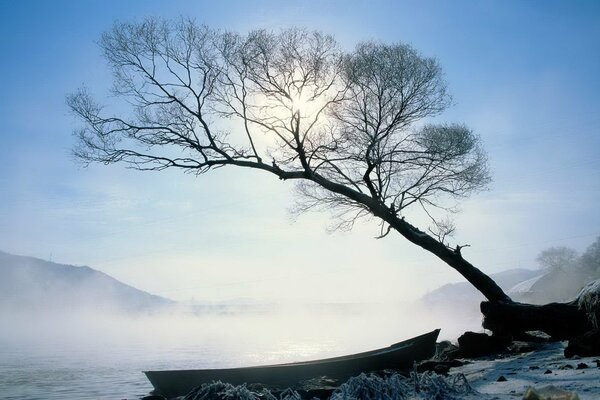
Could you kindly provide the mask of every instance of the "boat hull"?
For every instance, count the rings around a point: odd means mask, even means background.
[[[329,378],[340,379],[348,378],[361,373],[388,369],[397,370],[403,370],[411,368],[414,362],[431,357],[435,351],[435,344],[439,333],[439,329],[411,339],[397,343],[388,347],[367,352],[345,356],[312,361],[262,366],[237,368],[192,370],[145,371],[145,374],[155,388],[156,393],[169,397],[183,396],[201,384],[216,381],[226,382],[235,385],[255,383],[278,388],[292,387],[303,381],[313,378],[325,376]]]

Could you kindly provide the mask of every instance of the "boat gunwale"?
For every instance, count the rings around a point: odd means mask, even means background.
[[[441,329],[436,329],[432,331],[403,341],[401,341],[393,344],[387,347],[377,349],[353,354],[322,359],[293,362],[276,364],[260,365],[240,367],[216,368],[168,370],[157,370],[141,371],[149,378],[148,374],[176,372],[179,373],[185,373],[197,371],[215,372],[234,371],[242,371],[252,369],[260,369],[286,367],[309,365],[316,365],[328,363],[333,363],[352,360],[359,360],[366,357],[370,357],[384,354],[403,349],[423,340],[430,336],[437,338]]]

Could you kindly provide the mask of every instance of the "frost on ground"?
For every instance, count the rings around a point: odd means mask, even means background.
[[[580,400],[600,400],[600,362],[597,357],[577,357],[566,359],[563,353],[566,342],[547,343],[544,347],[531,352],[496,359],[490,358],[474,360],[470,363],[450,370],[451,374],[460,373],[464,374],[472,387],[482,395],[481,399],[522,399],[528,388],[532,387],[538,390],[551,385],[561,390],[577,394]]]

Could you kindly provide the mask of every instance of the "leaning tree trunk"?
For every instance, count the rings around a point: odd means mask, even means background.
[[[541,330],[556,338],[564,339],[579,335],[589,327],[586,316],[574,303],[563,304],[553,303],[542,306],[516,303],[498,286],[494,280],[463,258],[459,247],[452,249],[433,237],[415,227],[403,219],[398,217],[393,209],[389,208],[364,194],[356,192],[344,186],[328,180],[313,172],[310,177],[314,182],[333,192],[341,194],[367,207],[373,214],[389,224],[392,228],[401,234],[404,238],[435,255],[457,271],[470,283],[487,298],[489,302],[483,302],[481,308],[484,315],[484,328],[489,329],[496,334],[507,335],[517,335],[528,331]]]
[[[490,330],[495,334],[505,336],[518,336],[529,331],[542,331],[557,339],[568,339],[582,334],[590,329],[588,319],[584,311],[579,308],[576,302],[566,303],[552,303],[544,305],[534,305],[514,302],[491,278],[463,258],[459,248],[451,249],[431,236],[417,229],[403,219],[387,216],[386,221],[405,238],[437,256],[458,272],[489,300],[481,303],[481,310],[484,316],[483,327]]]
[[[393,216],[386,219],[389,224],[404,237],[413,243],[434,254],[458,272],[491,302],[501,302],[512,303],[512,301],[496,283],[494,280],[463,258],[459,246],[455,249],[451,249],[447,246],[426,233],[421,231],[404,220],[404,219]]]
[[[454,250],[407,222],[403,218],[399,218],[393,208],[386,206],[372,197],[325,178],[321,175],[312,171],[306,171],[306,177],[329,191],[340,194],[361,204],[370,210],[373,214],[387,223],[409,241],[434,254],[458,272],[490,301],[495,302],[499,301],[508,302],[513,302],[492,279],[462,257],[459,246]],[[266,169],[276,174],[282,179],[292,178],[275,166],[264,165]]]

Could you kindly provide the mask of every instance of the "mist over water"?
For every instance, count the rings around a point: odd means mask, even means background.
[[[261,303],[255,300],[196,305],[185,305],[135,289],[105,274],[87,267],[75,267],[0,252],[0,370],[0,397],[10,399],[133,399],[147,394],[153,389],[142,372],[146,370],[222,368],[271,364],[324,358],[378,349],[441,327],[440,339],[454,339],[466,330],[480,330],[480,320],[476,299],[457,304],[454,294],[438,293],[432,306],[422,301],[411,303],[325,303],[316,299],[314,303],[286,302]],[[475,304],[472,310],[464,304]]]
[[[466,282],[443,286],[410,303],[324,303],[317,300],[313,303],[263,303],[253,300],[197,305],[185,305],[143,292],[92,269],[56,264],[28,257],[13,256],[0,252],[2,279],[0,283],[0,397],[8,399],[135,399],[147,394],[153,389],[142,372],[146,370],[222,368],[271,364],[324,358],[378,349],[441,327],[440,340],[453,340],[467,330],[481,331],[481,316],[478,305],[484,297]],[[523,296],[559,294],[555,282],[577,294],[578,286],[563,278],[566,272],[561,269],[546,271],[516,269],[493,275],[494,279],[518,301]],[[579,263],[567,270],[586,271],[598,264],[596,253],[586,250]],[[565,301],[561,297],[544,300]],[[584,268],[591,259],[591,267]]]
[[[134,315],[118,312],[38,310],[34,312],[18,313],[4,309],[0,313],[0,392],[6,399],[58,398],[105,399],[138,398],[153,389],[141,371],[148,370],[235,367],[315,359],[363,351],[383,347],[443,326],[410,305],[312,305],[308,306],[263,306],[245,307],[243,311],[235,307],[201,313],[182,310]],[[444,329],[441,337],[450,337],[450,329]]]

